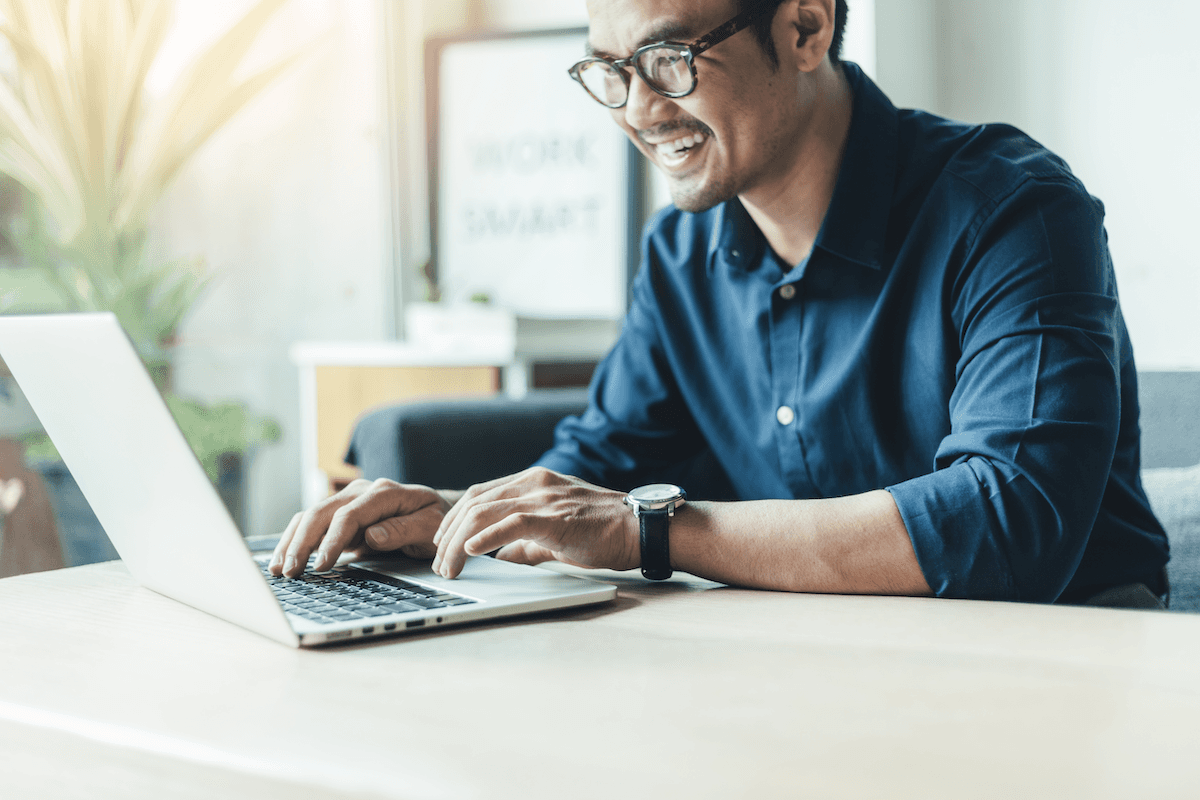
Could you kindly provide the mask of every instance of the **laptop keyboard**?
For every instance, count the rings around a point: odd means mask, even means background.
[[[296,578],[274,577],[261,565],[264,576],[287,613],[309,620],[322,623],[339,622],[470,604],[478,601],[464,596],[348,566],[340,566],[323,573],[306,572]]]

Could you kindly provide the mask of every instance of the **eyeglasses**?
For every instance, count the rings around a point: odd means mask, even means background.
[[[669,41],[649,44],[639,48],[628,58],[616,60],[599,57],[585,58],[570,68],[567,73],[582,86],[592,98],[606,107],[614,109],[625,106],[629,97],[630,77],[624,68],[632,66],[647,86],[660,95],[670,98],[686,97],[696,89],[697,79],[694,61],[695,57],[751,25],[760,14],[769,7],[778,6],[778,0],[759,0],[741,13],[690,44]]]

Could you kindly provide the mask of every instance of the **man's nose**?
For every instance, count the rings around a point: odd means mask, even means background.
[[[633,71],[630,80],[628,101],[624,109],[626,123],[635,130],[647,129],[664,120],[669,113],[668,107],[674,105],[671,100],[653,91],[637,73]]]

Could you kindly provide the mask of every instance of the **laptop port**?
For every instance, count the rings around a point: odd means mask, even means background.
[[[406,628],[413,628],[420,627],[425,625],[426,621],[425,619],[417,619],[406,622]]]
[[[397,625],[396,623],[388,623],[383,626],[383,631],[392,631],[396,629]]]
[[[370,634],[374,632],[374,628],[373,626],[363,627],[362,632],[364,634]]]

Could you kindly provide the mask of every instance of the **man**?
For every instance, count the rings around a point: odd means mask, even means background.
[[[556,446],[531,470],[471,488],[460,497],[422,487],[360,482],[293,520],[275,553],[273,570],[296,575],[314,548],[324,568],[344,549],[366,547],[434,557],[434,568],[453,578],[472,555],[645,571],[657,578],[677,569],[730,584],[780,590],[1153,605],[1166,594],[1167,543],[1140,486],[1135,370],[1102,226],[1102,210],[1058,158],[1010,127],[968,127],[893,106],[859,69],[838,59],[846,11],[843,0],[589,0],[589,56],[570,71],[666,176],[676,205],[651,221],[622,336],[593,379],[588,412],[559,425]],[[645,506],[657,489],[627,499],[630,488],[669,479],[686,483],[693,496],[732,497],[737,502],[685,502],[672,486],[658,499],[674,516]]]

